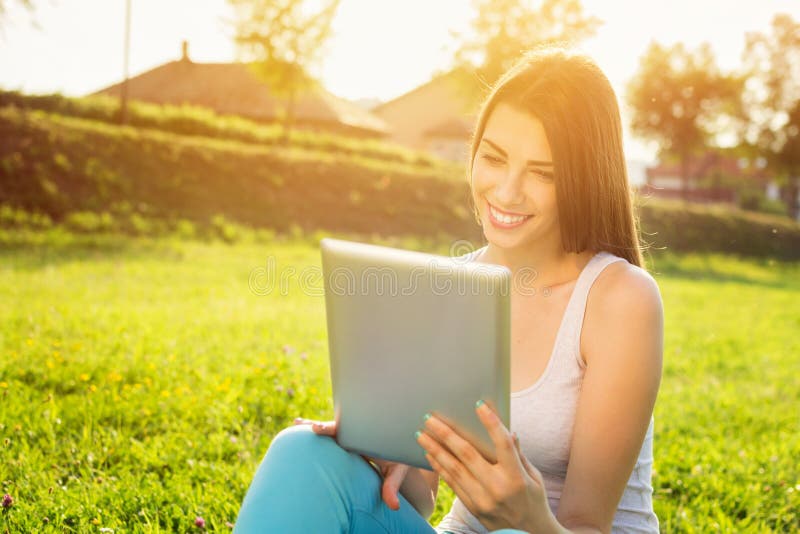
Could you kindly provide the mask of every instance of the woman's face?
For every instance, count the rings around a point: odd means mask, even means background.
[[[484,233],[488,241],[501,248],[514,249],[532,242],[560,242],[560,236],[551,151],[543,126],[537,118],[510,105],[502,102],[497,104],[487,121],[481,141],[472,164],[472,189],[473,199],[478,209]]]

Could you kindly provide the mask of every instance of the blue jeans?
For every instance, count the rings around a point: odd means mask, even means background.
[[[333,438],[315,434],[307,424],[285,428],[274,437],[255,475],[245,496],[234,527],[234,534],[271,533],[289,534],[294,532],[301,533],[399,534],[412,533],[436,534],[435,530],[402,495],[398,494],[400,508],[396,511],[390,509],[381,499],[380,492],[382,481],[377,471],[361,455],[342,449]],[[495,534],[525,534],[517,529],[494,530]]]

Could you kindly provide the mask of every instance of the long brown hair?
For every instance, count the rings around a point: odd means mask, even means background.
[[[587,249],[608,251],[639,267],[644,265],[623,151],[621,118],[616,96],[606,76],[590,58],[582,54],[557,47],[534,49],[523,55],[495,84],[481,106],[472,140],[467,174],[471,188],[472,165],[489,116],[500,101],[533,115],[542,123],[553,154],[556,195],[563,250],[578,253]],[[476,218],[478,212],[471,195]]]

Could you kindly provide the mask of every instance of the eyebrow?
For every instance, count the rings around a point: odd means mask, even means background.
[[[506,152],[502,149],[495,143],[484,137],[481,142],[486,142],[504,157],[508,156]],[[553,166],[553,163],[550,161],[528,160],[526,165],[543,166]]]

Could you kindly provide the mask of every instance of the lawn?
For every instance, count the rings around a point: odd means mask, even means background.
[[[300,239],[251,241],[232,244],[163,238],[81,237],[56,233],[22,236],[5,232],[0,237],[0,490],[14,499],[0,514],[0,530],[12,532],[199,532],[195,519],[203,518],[206,531],[229,531],[252,474],[274,435],[297,415],[328,419],[333,415],[327,359],[324,301],[318,292],[322,279],[301,280],[303,270],[321,265],[315,243]],[[655,508],[664,532],[779,532],[800,530],[800,412],[800,265],[713,255],[670,255],[658,251],[653,270],[661,289],[666,314],[665,367],[655,414]],[[432,525],[449,509],[454,494],[442,483]],[[271,260],[279,274],[291,275],[284,286],[261,275]]]

